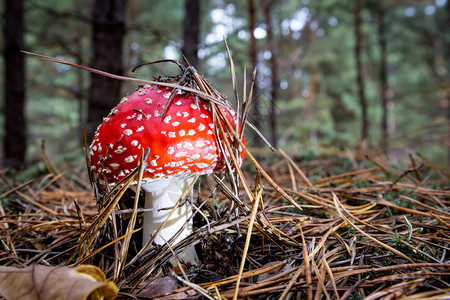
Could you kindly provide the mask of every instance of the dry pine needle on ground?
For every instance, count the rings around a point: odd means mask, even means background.
[[[0,260],[2,266],[25,267],[35,265],[61,266],[88,263],[98,266],[109,279],[114,279],[119,289],[119,297],[167,299],[199,298],[218,299],[244,298],[321,299],[448,299],[450,295],[450,249],[449,174],[419,157],[420,163],[403,170],[398,170],[373,158],[361,164],[366,166],[343,172],[336,170],[343,158],[329,157],[297,163],[283,152],[264,166],[267,173],[303,210],[296,208],[278,192],[253,167],[245,166],[243,175],[258,204],[251,203],[241,183],[237,196],[226,181],[219,178],[204,178],[196,186],[194,199],[190,199],[198,209],[195,218],[197,229],[194,235],[173,247],[159,246],[139,255],[139,231],[126,232],[131,213],[129,207],[136,195],[129,191],[117,192],[109,201],[117,203],[98,228],[99,209],[108,205],[104,203],[95,203],[91,183],[75,174],[83,174],[83,170],[59,172],[47,161],[48,174],[20,184],[14,183],[3,171],[0,208]],[[201,255],[201,264],[197,266],[177,265],[173,260],[174,255],[194,244]],[[127,257],[120,257],[120,248],[127,235],[133,235]],[[92,235],[81,243],[80,238],[90,229]],[[124,266],[118,270],[115,264],[119,260]],[[138,221],[135,228],[139,228],[141,214],[137,212]],[[100,190],[97,195],[107,195]]]

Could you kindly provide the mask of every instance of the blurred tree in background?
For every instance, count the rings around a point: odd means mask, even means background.
[[[340,153],[359,148],[373,153],[386,154],[394,161],[416,151],[438,164],[449,163],[449,128],[450,106],[449,93],[450,5],[448,0],[392,1],[358,0],[352,1],[322,0],[255,1],[251,0],[176,0],[154,1],[132,0],[102,1],[108,3],[100,16],[95,8],[101,1],[24,0],[25,50],[129,76],[148,79],[162,75],[175,75],[179,70],[171,64],[159,64],[142,67],[132,74],[131,69],[139,64],[164,58],[182,60],[183,52],[202,74],[233,101],[231,78],[223,38],[227,38],[237,70],[238,81],[242,82],[244,66],[247,66],[247,83],[254,67],[258,68],[252,120],[273,143],[298,156],[329,151]],[[0,157],[8,158],[7,145],[13,145],[8,130],[28,124],[26,134],[26,162],[32,163],[40,160],[39,142],[44,139],[49,153],[54,159],[80,155],[81,127],[92,128],[101,121],[100,116],[138,87],[134,84],[107,79],[114,87],[100,85],[88,72],[27,57],[26,62],[26,114],[25,120],[7,118],[11,111],[7,88],[9,76],[2,78],[2,128],[0,132],[4,146]],[[6,56],[7,35],[3,32],[4,59],[0,64],[4,75],[11,59]],[[254,135],[247,134],[250,145],[262,145]],[[2,1],[2,13],[8,15],[7,1]],[[101,105],[104,112],[89,115]],[[102,104],[92,101],[94,92],[100,100]],[[94,38],[103,29],[103,40]]]
[[[93,68],[117,75],[122,75],[123,71],[123,43],[125,32],[125,16],[126,0],[95,0],[93,6],[92,21],[92,36],[91,45],[93,54],[90,65]],[[89,142],[92,140],[100,120],[108,114],[115,104],[111,99],[121,99],[121,81],[92,73],[91,78],[88,96],[88,117],[86,127],[86,135]]]
[[[18,168],[25,162],[26,142],[25,99],[25,62],[20,50],[24,48],[24,17],[23,0],[17,1],[6,1],[4,12],[4,52],[5,65],[4,70],[4,104],[5,140],[3,147],[5,154],[5,165],[12,168]]]

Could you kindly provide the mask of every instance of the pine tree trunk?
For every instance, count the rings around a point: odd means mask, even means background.
[[[250,74],[252,74],[257,67],[257,61],[258,63],[257,54],[258,56],[257,42],[254,34],[256,19],[256,11],[255,4],[254,0],[248,0],[247,6],[248,10],[249,20],[249,28],[248,28],[250,35],[249,55],[250,61]],[[257,128],[261,130],[261,116],[259,104],[259,99],[258,84],[256,79],[254,88],[252,103],[250,114],[250,120]],[[254,134],[253,140],[256,147],[261,147],[263,144],[262,140],[259,138],[257,134]]]
[[[365,94],[364,83],[364,78],[361,57],[362,50],[361,17],[361,0],[355,0],[354,13],[354,26],[355,42],[355,46],[354,50],[356,63],[357,81],[358,95],[362,114],[361,137],[361,142],[367,141],[368,137],[368,123],[367,102]]]
[[[380,94],[382,110],[382,120],[381,124],[382,138],[381,144],[384,152],[388,151],[387,150],[387,144],[389,136],[388,123],[388,85],[387,62],[386,44],[385,27],[385,11],[384,4],[382,0],[378,1],[377,13],[377,21],[378,43],[380,51],[380,65],[379,74]]]
[[[450,38],[446,37],[448,38],[445,41],[445,48],[446,64],[447,74],[450,73]],[[449,25],[450,27],[450,1],[447,1],[446,7],[447,15],[446,22],[447,20],[447,29]],[[450,105],[448,105],[447,110],[447,122],[450,122]],[[446,96],[447,100],[447,103],[450,103],[450,92],[447,88]],[[450,147],[448,147],[448,160],[450,163]]]
[[[196,68],[199,68],[199,62],[197,53],[198,49],[200,29],[200,5],[199,0],[185,0],[185,5],[184,28],[184,33],[183,38],[184,42],[182,50],[183,54],[191,65]]]
[[[26,130],[25,107],[25,63],[23,54],[19,51],[24,49],[24,9],[22,0],[13,0],[15,1],[6,0],[4,14],[4,48],[5,70],[4,76],[5,90],[5,105],[4,103],[5,127],[4,152],[5,166],[12,168],[18,168],[24,164],[26,149]]]
[[[279,84],[276,55],[274,49],[273,33],[272,26],[271,15],[270,13],[272,8],[271,6],[272,2],[265,0],[264,3],[264,13],[266,26],[267,36],[267,48],[271,55],[270,61],[271,75],[271,99],[270,116],[271,142],[273,147],[277,148],[278,141],[277,124],[278,124],[276,107],[278,94]]]
[[[121,75],[123,71],[122,59],[123,49],[122,49],[125,32],[125,12],[126,0],[95,0],[94,4],[92,30],[92,43],[93,55],[91,67],[115,74]],[[120,100],[121,96],[121,81],[109,78],[95,74],[91,74],[91,82],[88,97],[88,119],[86,127],[86,133],[88,141],[92,140],[96,127],[101,123],[103,119]]]

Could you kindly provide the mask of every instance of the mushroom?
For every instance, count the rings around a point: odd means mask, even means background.
[[[222,171],[226,168],[225,162],[228,152],[221,153],[215,131],[212,110],[209,103],[197,100],[195,95],[177,91],[169,103],[172,89],[156,85],[145,85],[130,95],[123,98],[98,127],[90,148],[91,170],[95,172],[100,179],[105,178],[110,183],[117,183],[137,167],[143,149],[150,149],[142,179],[142,188],[145,193],[145,209],[152,209],[144,212],[143,231],[143,246],[147,243],[167,217],[170,211],[161,209],[175,206],[183,192],[192,182],[196,175]],[[193,232],[191,213],[191,206],[185,203],[177,208],[154,241],[157,244],[165,244],[188,222],[183,230],[174,241],[175,244]],[[220,108],[230,123],[235,120],[226,109]],[[238,158],[240,165],[243,161],[245,154],[242,150]]]

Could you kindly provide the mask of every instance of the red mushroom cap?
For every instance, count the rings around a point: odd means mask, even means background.
[[[143,149],[149,148],[150,152],[143,178],[149,180],[183,174],[219,172],[225,169],[224,156],[220,151],[214,129],[211,107],[201,100],[196,101],[194,95],[183,93],[174,95],[164,117],[160,118],[173,90],[161,86],[151,85],[146,85],[122,100],[110,113],[97,129],[90,148],[91,169],[101,176],[105,176],[110,183],[118,182],[137,167]],[[225,109],[221,108],[230,122],[234,119]],[[241,151],[239,164],[243,162],[245,154]]]

